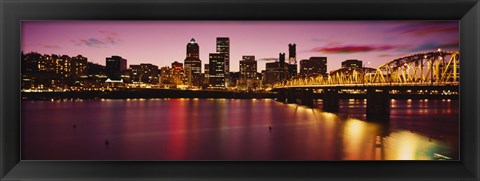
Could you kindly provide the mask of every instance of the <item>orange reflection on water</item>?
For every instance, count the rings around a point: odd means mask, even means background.
[[[344,153],[343,160],[369,160],[373,159],[371,152],[373,143],[375,136],[376,129],[375,125],[356,119],[347,119],[344,124],[343,135]]]
[[[398,131],[400,132],[395,132],[390,135],[387,139],[385,146],[386,155],[385,160],[431,160],[433,156],[435,149],[442,145],[436,140],[429,141],[427,137],[417,134],[406,131]]]

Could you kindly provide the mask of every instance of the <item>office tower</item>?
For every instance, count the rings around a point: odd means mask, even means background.
[[[255,56],[242,56],[242,60],[240,60],[240,78],[250,79],[254,79],[256,77],[257,69],[257,61],[255,60]]]
[[[59,85],[60,77],[56,75],[56,67],[55,60],[53,60],[52,56],[48,55],[42,55],[35,52],[25,54],[21,53],[22,85],[22,89],[38,89],[42,90],[56,87]]]
[[[159,82],[159,71],[158,66],[150,64],[142,64],[138,65],[130,65],[130,78],[132,82],[137,82],[155,84]]]
[[[240,72],[230,72],[228,78],[229,76],[229,82],[230,80],[229,86],[232,87],[237,87],[237,83],[239,82],[240,76]]]
[[[216,89],[221,89],[225,88],[225,74],[225,54],[221,53],[210,53],[209,56],[209,87]]]
[[[362,62],[362,61],[354,59],[348,59],[350,60],[346,60],[341,63],[342,68],[361,68],[363,67]]]
[[[297,75],[297,64],[286,64],[286,70],[287,68],[286,75],[286,80],[288,80],[292,78]]]
[[[217,37],[216,44],[216,52],[219,53],[223,53],[225,58],[225,74],[228,74],[230,70],[229,68],[230,64],[230,44],[229,37]]]
[[[204,84],[207,84],[208,86],[209,82],[209,64],[204,64]]]
[[[288,44],[289,50],[289,64],[294,64],[298,63],[296,61],[296,44]]]
[[[173,84],[173,69],[167,66],[160,68],[160,82],[163,86],[164,87],[170,87],[171,84]]]
[[[327,68],[327,57],[310,57],[310,59],[305,59],[300,61],[300,75],[304,76],[308,76],[314,74],[319,74],[325,76],[326,76]]]
[[[194,38],[193,37],[187,45],[187,50],[186,57],[189,58],[187,57],[199,59],[199,46],[196,42]]]
[[[284,69],[282,68],[280,68],[280,62],[269,62],[265,64],[267,65],[266,66],[264,80],[264,84],[268,85],[272,85],[282,80],[281,77],[284,77]]]
[[[106,65],[105,70],[107,74],[108,78],[112,79],[113,80],[119,80],[121,79],[121,75],[126,69],[127,71],[127,60],[119,56],[114,56],[110,57],[107,57],[106,60]]]
[[[185,81],[185,77],[183,64],[179,62],[176,61],[171,64],[172,68],[172,83],[176,85],[184,85]]]
[[[89,62],[87,62],[87,74],[90,75],[105,75],[105,66],[95,63]]]
[[[199,58],[199,45],[196,43],[194,38],[192,38],[188,44],[187,42],[186,51],[186,58],[184,61],[184,65],[186,77],[187,85],[192,86],[200,86],[201,84],[201,61]]]
[[[76,56],[71,58],[70,69],[70,75],[73,77],[78,77],[80,76],[87,75],[87,62],[88,62],[87,58],[82,56],[83,55],[78,55]]]
[[[238,84],[239,87],[244,88],[250,89],[254,89],[256,85],[257,75],[257,61],[255,60],[255,56],[242,56],[242,60],[240,60],[240,74]]]

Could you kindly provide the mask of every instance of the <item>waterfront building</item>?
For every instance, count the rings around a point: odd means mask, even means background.
[[[216,42],[216,52],[224,54],[225,64],[224,62],[225,69],[224,67],[225,74],[228,74],[230,71],[229,67],[230,65],[230,42],[229,37],[217,37]]]
[[[185,83],[185,73],[184,68],[182,63],[176,61],[171,64],[172,68],[172,83],[178,86],[179,85],[184,85]]]
[[[201,72],[201,61],[199,58],[199,45],[196,43],[194,38],[192,38],[188,44],[187,42],[186,51],[186,57],[184,61],[184,66],[185,70],[187,85],[190,86],[199,86],[202,84],[201,79],[202,81]]]
[[[238,85],[238,84],[240,77],[240,72],[230,72],[228,78],[229,76],[230,84],[229,83],[230,87],[237,87]]]
[[[294,64],[298,63],[296,61],[296,45],[295,43],[293,44],[288,44],[289,48],[289,64]]]
[[[106,75],[105,70],[105,66],[95,63],[89,62],[87,62],[87,75]]]
[[[109,78],[112,80],[119,80],[121,79],[121,75],[127,70],[127,60],[119,56],[113,56],[111,57],[107,57],[106,60],[106,65],[105,70],[107,74],[108,78]]]
[[[250,89],[254,89],[257,85],[258,87],[257,74],[257,61],[255,60],[255,56],[242,56],[242,60],[240,60],[240,73],[238,85],[241,88]]]
[[[361,60],[351,59],[347,60],[346,60],[342,62],[341,63],[341,67],[344,68],[361,68],[363,67],[362,62]]]
[[[310,57],[310,59],[305,59],[300,61],[300,75],[303,76],[308,76],[314,74],[319,74],[325,76],[326,76],[327,72],[327,57]]]
[[[56,67],[55,63],[53,59],[50,55],[42,55],[38,53],[34,52],[29,53],[25,54],[22,51],[21,58],[22,82],[21,89],[42,89],[40,90],[49,89],[55,89],[55,85],[60,82],[60,77],[56,73]]]
[[[173,72],[171,67],[165,66],[160,68],[160,84],[164,85],[165,87],[169,87],[171,86],[168,86],[173,84]]]
[[[70,57],[66,55],[43,55],[33,52],[25,54],[21,53],[22,68],[22,89],[58,90],[67,89],[78,81],[80,77],[87,75],[87,58],[80,55],[74,57]]]
[[[221,53],[210,53],[209,56],[209,87],[211,88],[218,89],[222,89],[226,87],[225,82],[225,54]]]
[[[77,77],[87,75],[87,65],[88,61],[86,57],[83,57],[82,55],[78,55],[76,56],[71,58],[71,62],[69,67],[70,69],[70,76],[75,77]]]
[[[130,65],[129,77],[131,82],[155,84],[159,83],[159,71],[158,66],[150,64],[141,64],[139,65]]]
[[[288,80],[292,78],[297,75],[297,64],[286,64],[286,71],[287,69],[286,73],[287,72],[286,76],[286,80]]]
[[[204,85],[205,83],[208,87],[209,83],[209,64],[204,64]]]

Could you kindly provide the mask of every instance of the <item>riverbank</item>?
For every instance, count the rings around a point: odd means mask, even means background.
[[[256,99],[273,98],[275,94],[267,92],[238,92],[219,90],[191,90],[169,89],[127,89],[129,90],[106,91],[87,91],[65,92],[22,92],[21,95],[23,100],[40,100],[63,99],[116,99],[139,98],[143,98],[147,99],[152,98],[217,98],[240,99]]]
[[[264,99],[268,98],[272,99],[276,98],[276,94],[271,92],[239,92],[220,90],[191,90],[169,89],[127,89],[129,90],[105,91],[87,91],[65,92],[22,92],[21,95],[23,100],[40,100],[63,99],[114,99],[143,98],[147,99],[154,98],[215,98],[240,99]],[[402,100],[403,99],[458,99],[459,95],[442,95],[420,94],[391,94],[389,98]],[[347,94],[343,93],[338,95],[340,99],[366,99],[366,94]],[[314,99],[323,99],[323,94],[319,93],[314,95]]]

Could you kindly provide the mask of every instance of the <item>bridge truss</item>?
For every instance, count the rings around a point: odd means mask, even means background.
[[[437,86],[442,85],[458,85],[459,81],[459,53],[451,51],[436,51],[434,52],[420,53],[399,58],[388,62],[376,68],[342,68],[331,72],[326,76],[316,74],[304,77],[297,76],[287,81],[276,83],[273,88],[287,87],[310,86],[314,86],[355,85],[433,85]]]

